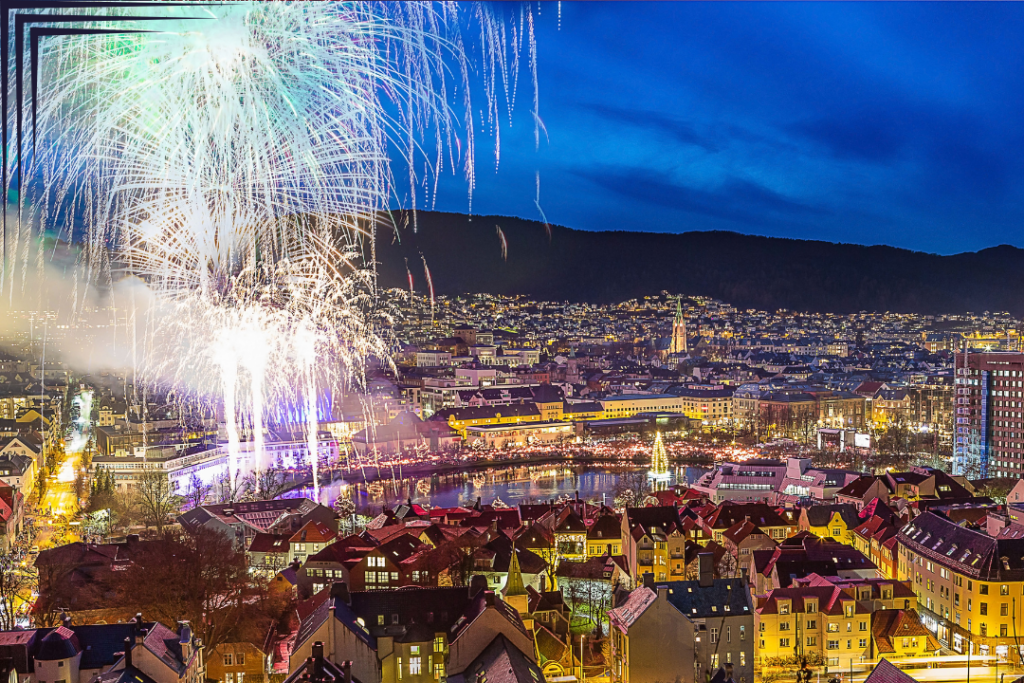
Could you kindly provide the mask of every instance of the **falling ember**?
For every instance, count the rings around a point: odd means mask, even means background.
[[[307,324],[302,324],[296,336],[296,350],[301,359],[304,368],[305,400],[305,416],[308,456],[312,479],[314,502],[320,503],[320,494],[318,465],[319,451],[318,422],[316,409],[317,399],[315,334]]]
[[[535,174],[536,182],[536,192],[535,205],[542,219],[546,234],[550,242],[552,236],[552,232],[551,227],[540,203],[540,173],[538,169]]]
[[[431,273],[425,257],[421,253],[421,257],[424,269],[426,281],[428,286],[432,317],[435,306],[435,293]]]
[[[406,258],[404,259],[408,282],[410,295],[414,295],[414,279],[410,269],[408,265],[408,259]]]
[[[504,233],[500,227],[496,225],[496,228],[501,248],[501,253],[503,260],[507,260],[508,247],[506,238]]]

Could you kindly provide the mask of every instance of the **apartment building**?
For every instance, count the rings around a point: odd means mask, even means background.
[[[874,661],[879,654],[879,642],[889,656],[898,650],[914,655],[933,654],[939,645],[918,629],[910,636],[908,615],[914,615],[916,599],[909,586],[890,580],[841,579],[811,574],[787,588],[777,588],[756,598],[755,617],[758,662],[763,665],[770,661],[800,661],[803,657],[818,658],[829,666],[841,670],[861,663]],[[892,629],[894,617],[906,628],[907,643],[905,647],[900,635]],[[903,611],[902,616],[892,614]],[[897,639],[895,648],[891,641]]]
[[[959,353],[955,355],[955,409],[954,474],[978,478],[1013,476],[1019,478],[1024,476],[1024,354],[1015,352],[990,352],[986,353]]]
[[[1016,660],[1018,629],[1024,614],[1024,539],[1013,536],[993,537],[981,531],[962,526],[937,512],[925,512],[898,531],[897,538],[897,573],[899,579],[911,582],[918,599],[922,620],[943,644],[957,652],[996,656],[1002,661]]]

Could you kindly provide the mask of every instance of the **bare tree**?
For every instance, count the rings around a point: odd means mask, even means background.
[[[287,489],[282,472],[274,467],[268,467],[257,473],[251,473],[241,479],[242,491],[241,500],[249,501],[262,500],[273,500]]]
[[[112,495],[110,502],[110,507],[111,513],[117,521],[117,524],[126,530],[141,520],[141,512],[139,502],[139,497],[133,489],[126,487],[116,489]]]
[[[142,476],[137,487],[138,500],[142,518],[147,527],[151,525],[155,526],[158,534],[162,534],[170,515],[179,511],[181,506],[181,499],[171,489],[170,482],[166,474],[155,471],[147,471]]]
[[[214,485],[207,485],[203,481],[197,474],[193,473],[188,482],[188,487],[183,495],[183,505],[185,509],[192,509],[201,506],[206,503],[214,489]]]
[[[17,625],[16,621],[18,606],[24,601],[28,600],[31,596],[32,580],[28,573],[23,569],[14,555],[10,552],[0,553],[0,630],[7,631],[13,630]]]
[[[651,483],[646,473],[642,471],[629,471],[621,473],[613,490],[614,500],[619,507],[640,507],[651,492]]]
[[[194,533],[170,532],[161,540],[147,543],[134,557],[132,566],[124,572],[118,572],[116,592],[122,602],[162,623],[173,623],[179,619],[187,619],[203,642],[211,651],[223,642],[260,641],[264,636],[271,621],[280,617],[288,597],[271,589],[266,577],[250,572],[245,553],[233,547],[232,540],[217,532],[201,528]]]

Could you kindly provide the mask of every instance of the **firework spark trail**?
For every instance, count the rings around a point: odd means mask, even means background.
[[[423,265],[426,280],[428,287],[432,319],[434,314],[436,301],[435,296],[435,292],[432,278],[430,270],[426,260],[425,256],[421,254],[421,258]]]
[[[498,235],[501,248],[501,253],[503,260],[507,260],[508,250],[508,246],[506,237],[500,226],[496,225],[497,235]]]
[[[415,210],[414,161],[429,158],[423,181],[432,173],[434,198],[441,170],[462,165],[471,201],[476,179],[470,52],[483,54],[484,109],[499,161],[497,90],[512,112],[521,51],[527,48],[534,93],[535,139],[540,144],[533,10],[522,11],[509,43],[503,25],[479,5],[466,12],[453,3],[238,3],[159,9],[168,19],[153,33],[68,36],[41,42],[38,111],[39,154],[24,160],[19,148],[9,157],[12,167],[25,161],[42,182],[43,194],[26,205],[27,219],[18,222],[10,244],[20,267],[7,269],[1,286],[15,287],[15,273],[30,269],[34,230],[52,230],[71,242],[84,229],[83,279],[111,284],[118,270],[141,276],[155,295],[144,340],[133,338],[132,353],[144,349],[134,366],[143,383],[173,388],[182,401],[220,395],[224,403],[231,477],[238,476],[242,458],[240,426],[247,425],[257,471],[267,467],[264,428],[275,406],[290,405],[306,416],[310,460],[316,460],[316,392],[322,389],[364,386],[369,359],[390,359],[392,314],[377,302],[373,248],[378,213],[397,197],[388,153],[399,149],[410,169],[410,195]],[[467,18],[480,26],[476,45],[465,44],[460,25]],[[110,7],[101,13],[123,16],[127,26],[144,11]],[[433,311],[435,296],[430,269],[422,258]],[[370,263],[358,256],[361,241],[370,243]]]

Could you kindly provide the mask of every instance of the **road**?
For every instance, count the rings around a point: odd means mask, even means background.
[[[1013,667],[1006,663],[997,663],[994,657],[983,659],[976,656],[972,658],[970,667],[967,666],[967,657],[959,655],[948,655],[938,657],[891,660],[893,664],[921,683],[1004,683],[1015,680],[1021,676],[1023,670],[1019,667]],[[852,673],[847,669],[830,671],[828,677],[841,676],[842,683],[863,683],[874,668],[873,664],[855,665]],[[818,683],[825,683],[825,675],[814,669],[811,680]]]
[[[51,547],[55,542],[64,543],[71,542],[77,539],[74,533],[77,523],[74,519],[78,512],[78,501],[73,490],[77,470],[81,463],[81,457],[87,443],[91,429],[90,419],[92,391],[80,393],[74,400],[78,402],[81,418],[74,423],[71,437],[67,443],[65,458],[57,473],[50,476],[47,489],[41,501],[37,504],[35,544],[42,548]]]

